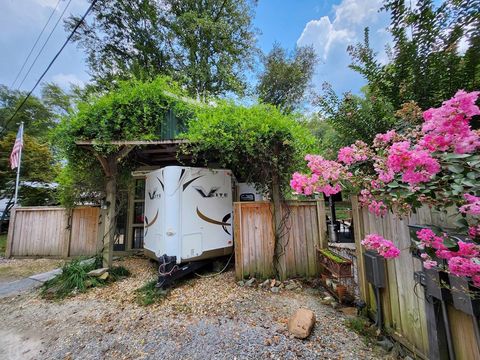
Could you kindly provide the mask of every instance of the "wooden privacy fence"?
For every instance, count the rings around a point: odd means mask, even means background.
[[[446,226],[454,221],[443,214],[431,210],[426,207],[421,209],[407,219],[400,219],[391,213],[380,218],[359,207],[358,198],[352,197],[352,207],[357,255],[359,284],[361,296],[376,312],[373,288],[366,280],[363,256],[364,250],[360,243],[365,236],[372,233],[377,233],[390,240],[402,251],[398,258],[386,261],[386,289],[381,289],[382,305],[382,311],[386,327],[396,340],[402,343],[419,356],[428,359],[444,358],[445,354],[436,354],[435,350],[429,349],[429,336],[433,336],[432,331],[428,332],[427,317],[435,314],[427,315],[424,291],[422,287],[414,282],[414,272],[422,269],[421,260],[412,257],[410,250],[410,238],[408,225],[422,225],[426,224]],[[456,359],[480,359],[480,354],[475,337],[473,318],[457,310],[452,306],[448,306],[448,312]]]
[[[300,276],[312,277],[318,275],[319,267],[315,248],[326,247],[326,223],[324,201],[289,201],[283,206],[282,215],[284,222],[282,233],[284,237],[284,263],[285,273],[279,275],[282,279],[287,277]],[[272,205],[268,202],[239,202],[234,204],[234,223],[236,274],[237,278],[242,279],[249,276],[254,276],[258,278],[266,278],[274,275],[274,227],[272,213]]]
[[[69,210],[61,207],[22,207],[11,210],[10,222],[7,241],[6,256],[26,257],[30,256],[55,257],[88,256],[94,255],[101,249],[102,243],[98,236],[98,228],[100,211],[99,207],[80,207]]]

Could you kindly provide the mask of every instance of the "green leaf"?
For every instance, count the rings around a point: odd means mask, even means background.
[[[464,167],[460,165],[452,164],[453,165],[448,165],[448,170],[454,173],[459,174],[463,172],[464,171]]]

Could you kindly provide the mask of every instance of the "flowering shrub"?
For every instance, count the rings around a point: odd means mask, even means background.
[[[395,258],[400,255],[400,250],[394,245],[392,241],[384,239],[383,237],[377,234],[371,234],[366,236],[365,240],[362,240],[361,244],[364,245],[367,250],[373,250],[378,252],[382,256],[387,259]]]
[[[441,107],[429,109],[423,112],[423,125],[403,131],[390,130],[384,134],[377,134],[371,147],[359,140],[349,147],[342,148],[338,153],[337,162],[326,160],[321,157],[310,155],[306,157],[311,173],[307,175],[295,173],[290,184],[296,193],[308,195],[322,192],[328,196],[347,188],[360,192],[359,203],[377,216],[383,216],[390,210],[400,215],[408,215],[414,210],[424,205],[440,209],[455,206],[461,215],[457,229],[459,233],[467,234],[472,242],[460,241],[445,234],[426,229],[421,230],[416,234],[420,240],[420,246],[425,252],[423,258],[425,267],[439,266],[445,260],[447,269],[455,275],[472,277],[475,284],[480,285],[480,153],[480,132],[472,128],[471,123],[472,117],[480,115],[480,109],[476,104],[480,91],[466,92],[460,89],[452,98],[444,102]],[[371,234],[362,242],[367,248],[380,249],[382,254],[391,255],[395,252],[388,252],[386,240],[375,234]]]

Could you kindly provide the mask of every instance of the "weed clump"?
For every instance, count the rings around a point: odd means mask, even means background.
[[[136,298],[137,302],[141,305],[146,306],[150,305],[156,302],[162,301],[166,296],[168,292],[156,287],[157,282],[156,278],[152,280],[148,281],[145,285],[140,288],[136,290]]]
[[[85,260],[77,259],[65,264],[62,268],[62,273],[58,275],[54,278],[45,282],[41,289],[41,294],[42,298],[59,300],[75,294],[84,292],[89,288],[103,286],[107,284],[129,276],[130,274],[129,270],[122,266],[114,266],[108,270],[108,276],[106,279],[89,275],[87,274],[91,271],[102,267],[102,258],[98,256],[91,260]]]

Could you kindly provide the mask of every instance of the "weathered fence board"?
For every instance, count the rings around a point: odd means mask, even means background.
[[[426,208],[421,209],[407,219],[400,219],[389,212],[384,218],[376,217],[365,209],[360,208],[356,197],[352,197],[352,210],[357,254],[360,294],[372,310],[376,311],[373,289],[366,280],[363,256],[364,251],[360,242],[367,234],[376,233],[394,242],[401,251],[399,258],[387,261],[386,272],[387,288],[382,290],[382,307],[386,328],[390,330],[393,336],[418,355],[424,358],[428,358],[428,332],[425,305],[424,289],[414,281],[414,272],[422,269],[421,261],[413,257],[410,252],[410,243],[409,224],[429,224],[447,226],[455,221],[449,214],[439,213]],[[480,359],[480,353],[476,342],[472,318],[460,312],[449,306],[448,310],[452,335],[454,342],[455,352],[458,359]]]
[[[59,207],[25,207],[12,209],[7,242],[6,256],[31,257],[53,257],[88,256],[96,254],[98,250],[98,234],[99,208],[91,207],[80,207],[70,210]]]
[[[235,240],[236,274],[237,278],[241,279],[248,276],[254,276],[260,278],[271,277],[274,273],[274,230],[271,203],[267,202],[242,202],[234,204],[234,224]],[[303,276],[312,277],[318,275],[318,264],[316,256],[316,248],[321,248],[322,244],[326,244],[326,227],[324,205],[316,201],[290,201],[283,206],[282,213],[284,224],[281,235],[285,237],[285,253],[286,273],[281,277]]]

